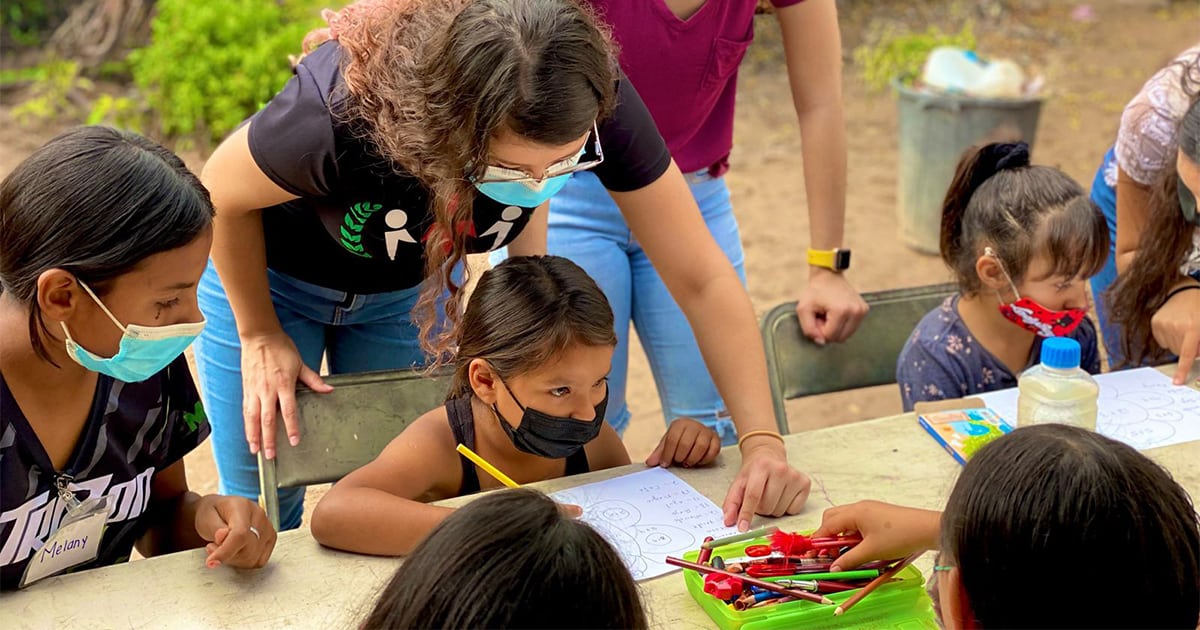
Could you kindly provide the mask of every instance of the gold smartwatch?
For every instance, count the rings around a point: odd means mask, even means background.
[[[809,248],[808,251],[808,264],[814,266],[826,268],[839,273],[848,269],[850,265],[851,255],[851,249],[836,248],[831,250],[818,250]]]

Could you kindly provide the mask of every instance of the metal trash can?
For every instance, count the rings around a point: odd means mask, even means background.
[[[898,96],[899,173],[898,182],[899,215],[902,237],[907,245],[923,253],[939,254],[941,206],[962,153],[971,146],[993,142],[1023,140],[1032,147],[1043,101],[1041,97],[1010,99],[990,99],[929,93],[914,89],[895,78],[892,85]]]

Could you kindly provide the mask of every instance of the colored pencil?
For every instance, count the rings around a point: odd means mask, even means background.
[[[701,547],[709,549],[724,545],[760,537],[768,535],[778,530],[778,526],[769,526],[726,537],[709,541],[702,543]]]
[[[773,583],[740,574],[736,574],[713,567],[691,562],[667,555],[665,562],[672,565],[690,569],[702,574],[714,573],[728,577],[739,579],[745,584],[756,586],[770,591],[821,604],[832,605],[833,601],[823,596],[798,590],[786,588]]]
[[[924,552],[915,553],[895,564],[889,569],[885,571],[848,599],[837,607],[834,612],[834,616],[840,616],[868,595],[874,590],[884,583],[889,581],[905,567],[921,556]]]
[[[880,571],[876,570],[855,570],[853,571],[813,573],[796,573],[790,576],[772,576],[777,577],[791,578],[808,581],[815,580],[853,580],[872,579],[876,578],[880,575]]]
[[[850,584],[845,582],[821,580],[780,580],[775,583],[790,588],[814,592],[831,593],[842,592],[862,588],[863,585]]]
[[[508,488],[519,488],[520,486],[514,481],[465,445],[460,443],[456,448],[457,452],[471,461]]]

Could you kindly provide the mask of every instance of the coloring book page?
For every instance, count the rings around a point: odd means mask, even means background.
[[[593,527],[613,545],[636,580],[653,578],[679,569],[663,562],[666,555],[681,557],[685,551],[698,549],[705,536],[721,537],[737,534],[736,528],[724,528],[721,508],[668,470],[656,467],[639,472],[557,492],[550,495],[558,502],[578,505],[584,510],[581,519]]]
[[[1138,368],[1093,376],[1099,385],[1097,432],[1141,450],[1200,440],[1200,392],[1190,387],[1173,385],[1170,378],[1152,368]],[[1017,409],[1017,388],[978,395],[991,408],[1016,427]]]

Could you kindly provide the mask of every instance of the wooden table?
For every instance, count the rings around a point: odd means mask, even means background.
[[[400,560],[336,552],[320,547],[306,529],[283,533],[268,566],[260,571],[203,568],[204,550],[193,550],[46,580],[29,590],[0,596],[0,627],[43,628],[73,627],[138,628],[184,627],[189,628],[354,628]],[[825,507],[874,498],[922,508],[941,509],[961,468],[915,422],[914,416],[908,414],[786,436],[789,460],[813,477],[812,495],[803,513],[775,521],[785,528],[815,528]],[[711,622],[689,597],[677,572],[640,583],[652,626],[659,628],[713,627]],[[725,449],[712,467],[671,470],[720,506],[740,461],[736,448]],[[1147,451],[1147,455],[1166,467],[1192,496],[1200,498],[1200,441]],[[640,470],[637,465],[531,485],[547,493]],[[455,506],[470,500],[468,496],[443,502]],[[928,571],[929,555],[918,566]]]

